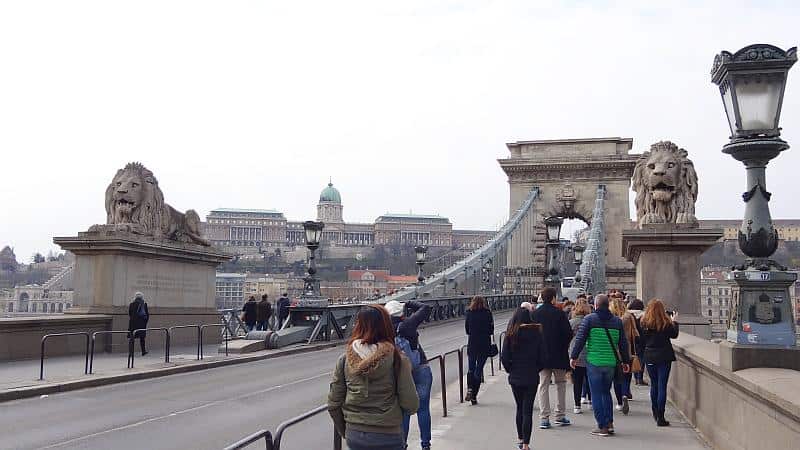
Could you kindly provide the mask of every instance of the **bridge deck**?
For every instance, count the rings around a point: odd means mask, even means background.
[[[614,411],[616,435],[611,437],[599,437],[589,434],[595,424],[591,409],[584,407],[583,415],[572,414],[573,403],[571,395],[572,386],[567,384],[567,417],[574,423],[567,427],[554,427],[548,430],[539,430],[538,405],[534,412],[534,426],[531,445],[532,449],[571,449],[590,448],[595,450],[608,449],[619,450],[647,448],[651,450],[700,450],[709,448],[695,431],[676,410],[669,408],[666,418],[672,423],[671,427],[657,428],[650,413],[649,387],[632,386],[634,399],[630,404],[630,413],[626,417],[620,412]],[[478,405],[459,404],[451,399],[448,403],[449,417],[443,418],[434,414],[432,445],[438,450],[495,449],[516,449],[515,410],[513,397],[504,372],[500,372],[494,377],[489,377],[487,370],[486,383],[482,388]],[[418,433],[416,428],[412,428],[409,438],[409,448],[418,448]],[[551,386],[550,402],[555,402],[555,387]],[[434,399],[431,406],[435,413],[438,405]]]

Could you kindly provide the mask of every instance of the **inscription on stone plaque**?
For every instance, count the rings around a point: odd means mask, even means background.
[[[190,279],[180,279],[164,275],[157,275],[153,276],[139,275],[133,285],[135,289],[143,291],[152,290],[156,290],[181,293],[202,294],[203,292],[199,287],[201,281]]]

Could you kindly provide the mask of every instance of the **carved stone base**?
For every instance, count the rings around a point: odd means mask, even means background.
[[[645,302],[655,298],[663,300],[668,308],[679,312],[679,323],[692,323],[687,331],[704,338],[710,337],[710,326],[707,319],[703,319],[700,310],[700,255],[717,242],[723,235],[722,230],[693,228],[664,224],[657,225],[645,225],[639,230],[625,230],[622,235],[622,252],[625,257],[636,265],[636,280],[637,296]]]
[[[178,309],[183,312],[194,311],[206,314],[215,313],[215,273],[217,265],[230,259],[230,256],[215,249],[194,244],[164,241],[159,241],[128,233],[106,233],[85,232],[76,237],[54,237],[55,243],[76,255],[74,278],[74,312],[112,314],[127,314],[127,307],[136,291],[142,292],[151,310],[151,316],[161,308]]]

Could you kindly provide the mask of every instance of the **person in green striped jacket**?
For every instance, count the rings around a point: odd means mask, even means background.
[[[586,346],[587,373],[592,399],[592,408],[598,427],[592,431],[592,435],[607,436],[614,433],[613,418],[613,402],[610,390],[613,382],[617,366],[621,365],[626,374],[630,369],[630,359],[628,351],[628,343],[624,333],[622,320],[611,313],[609,309],[609,300],[606,295],[600,294],[595,297],[595,312],[585,317],[578,328],[571,354],[570,364],[574,368],[577,364],[580,353]]]

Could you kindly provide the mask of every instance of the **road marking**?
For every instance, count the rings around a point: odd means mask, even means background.
[[[331,371],[322,373],[309,377],[293,381],[285,384],[273,386],[265,389],[240,395],[241,396],[232,397],[207,403],[190,408],[155,417],[142,420],[137,422],[75,438],[40,448],[47,449],[60,447],[102,435],[114,432],[133,428],[142,425],[178,415],[196,411],[226,402],[240,400],[279,389],[285,387],[291,386],[331,375]]]

